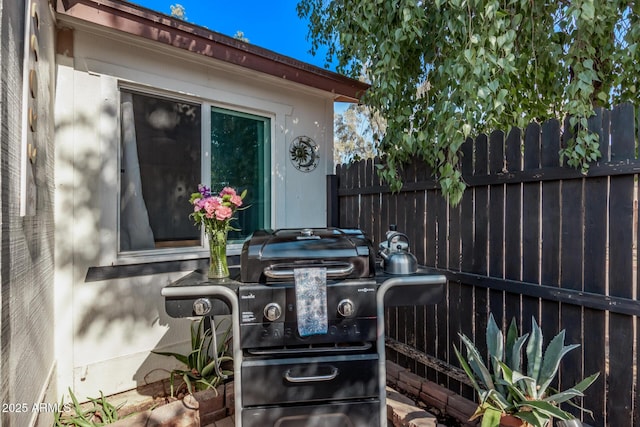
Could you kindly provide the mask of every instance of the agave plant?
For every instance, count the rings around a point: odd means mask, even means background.
[[[81,405],[70,387],[68,391],[72,402],[66,404],[62,398],[59,408],[62,409],[58,412],[54,413],[54,422],[53,427],[98,427],[113,423],[123,418],[119,418],[119,410],[125,405],[125,401],[117,406],[112,405],[100,390],[100,398],[87,398],[92,404],[91,408],[87,405]],[[126,417],[133,415],[131,414]]]
[[[486,342],[490,361],[486,365],[480,353],[472,341],[463,334],[459,334],[466,349],[466,359],[454,345],[455,354],[479,396],[479,405],[471,419],[482,417],[482,427],[494,427],[500,425],[500,418],[505,414],[509,414],[532,426],[543,427],[550,425],[552,419],[571,420],[574,416],[560,408],[559,404],[566,403],[585,411],[591,413],[573,402],[574,398],[583,396],[583,392],[598,378],[599,372],[591,375],[565,391],[559,391],[552,388],[551,384],[557,374],[561,360],[569,352],[580,345],[564,345],[565,333],[564,329],[551,340],[543,354],[543,334],[536,321],[532,317],[532,333],[519,336],[515,319],[513,319],[505,337],[495,321],[491,314],[486,331]],[[523,349],[526,349],[526,360],[523,359]]]
[[[193,393],[195,387],[196,391],[215,387],[232,375],[232,371],[220,369],[223,362],[234,360],[231,356],[226,355],[228,347],[231,330],[230,326],[225,332],[219,344],[210,327],[204,328],[204,317],[191,323],[191,351],[188,355],[170,352],[152,352],[160,355],[171,356],[186,365],[186,369],[175,369],[171,371],[170,380],[171,397],[175,394],[174,382],[176,378],[181,378],[184,382],[189,393]],[[215,344],[216,348],[213,355],[211,349]]]

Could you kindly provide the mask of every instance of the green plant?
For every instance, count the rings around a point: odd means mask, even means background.
[[[562,420],[572,420],[574,416],[557,407],[562,403],[567,403],[582,410],[572,399],[583,396],[583,392],[598,378],[599,372],[589,376],[571,388],[560,392],[550,386],[558,371],[562,358],[579,345],[564,345],[565,331],[563,330],[550,341],[543,354],[543,335],[541,329],[533,318],[531,337],[528,333],[520,336],[514,318],[505,337],[491,314],[486,330],[486,342],[489,355],[489,363],[485,364],[479,351],[471,340],[463,334],[459,334],[466,349],[467,358],[454,346],[456,356],[478,394],[480,401],[477,409],[472,418],[482,417],[482,427],[494,427],[499,425],[501,416],[505,414],[510,414],[535,427],[544,427],[550,424],[553,417]],[[526,365],[521,354],[526,343]]]
[[[152,352],[156,354],[173,357],[186,365],[186,369],[175,369],[171,371],[170,379],[171,389],[171,396],[175,395],[174,381],[176,377],[182,378],[187,388],[189,393],[193,393],[194,385],[196,391],[214,388],[234,372],[227,370],[221,370],[220,365],[224,362],[234,360],[231,356],[226,355],[228,349],[231,327],[227,328],[220,343],[218,345],[216,337],[212,332],[211,328],[204,328],[204,317],[197,321],[193,321],[190,327],[191,333],[191,350],[189,354],[182,354],[170,352]],[[211,350],[212,346],[216,347],[213,356]]]
[[[115,406],[108,402],[101,390],[99,398],[87,398],[92,405],[84,409],[80,404],[70,387],[69,394],[73,405],[64,404],[64,397],[61,402],[60,408],[66,408],[73,409],[73,412],[66,414],[62,412],[58,412],[54,414],[54,427],[64,427],[68,426],[87,427],[98,427],[113,423],[119,420],[118,412],[125,403]]]
[[[532,121],[569,117],[572,136],[566,140],[560,153],[563,162],[584,172],[600,156],[598,138],[588,127],[588,118],[594,114],[594,106],[609,108],[622,102],[637,102],[640,86],[640,8],[638,2],[579,0],[555,1],[507,0],[395,0],[299,0],[297,10],[309,23],[309,37],[313,52],[325,51],[327,61],[337,65],[337,70],[356,78],[363,74],[371,86],[360,101],[385,118],[387,125],[379,145],[381,157],[377,172],[396,191],[402,186],[402,166],[415,154],[431,166],[444,194],[454,206],[459,202],[466,186],[461,171],[461,148],[467,138],[498,130],[509,132],[511,127],[523,128]]]

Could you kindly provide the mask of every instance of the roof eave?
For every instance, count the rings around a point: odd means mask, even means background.
[[[209,30],[205,28],[120,0],[57,0],[56,9],[57,13],[160,43],[276,77],[332,93],[335,101],[344,102],[357,102],[370,85],[359,81],[274,52]]]

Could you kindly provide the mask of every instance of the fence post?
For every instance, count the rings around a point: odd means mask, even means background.
[[[338,188],[338,176],[334,174],[326,175],[326,180],[327,198],[326,202],[327,210],[326,212],[327,216],[327,227],[339,227],[339,211]]]

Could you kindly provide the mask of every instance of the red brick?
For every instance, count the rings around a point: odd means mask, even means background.
[[[437,427],[437,419],[431,414],[415,406],[413,402],[409,399],[397,392],[392,390],[388,390],[387,409],[388,418],[395,427]]]
[[[446,409],[448,402],[449,397],[456,394],[451,391],[431,381],[425,380],[422,384],[421,392],[419,397],[422,401],[443,411]]]
[[[206,414],[200,413],[200,419],[201,425],[205,426],[214,423],[223,419],[227,417],[227,410],[225,407],[214,412],[204,413]]]
[[[425,403],[426,405],[439,409],[439,410],[444,412],[446,409],[447,404],[444,402],[440,401],[432,396],[421,391],[418,397],[419,397],[420,401]]]
[[[400,390],[404,392],[413,396],[418,396],[420,392],[420,390],[405,382],[398,382],[397,387]]]
[[[386,367],[387,377],[399,378],[399,374],[400,372],[407,371],[407,368],[405,368],[401,367],[401,366],[389,361],[386,361]]]
[[[234,382],[230,382],[225,384],[225,405],[228,411],[228,415],[233,415],[235,413],[235,409],[234,386]]]
[[[463,422],[468,422],[469,418],[473,415],[477,407],[477,404],[458,395],[449,396],[448,403],[446,410],[447,413],[452,416]],[[474,425],[472,422],[470,425]]]
[[[220,386],[215,389],[210,389],[194,393],[193,397],[198,401],[201,415],[217,411],[225,407],[224,390],[224,386]]]
[[[408,371],[400,372],[399,379],[400,382],[405,382],[411,386],[412,388],[420,390],[423,382],[425,379],[417,375]]]

